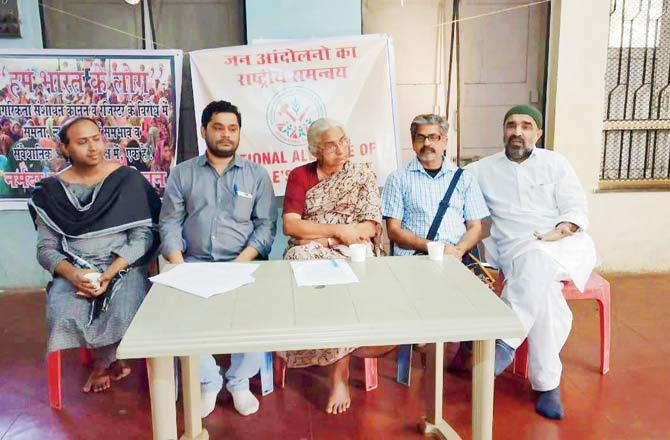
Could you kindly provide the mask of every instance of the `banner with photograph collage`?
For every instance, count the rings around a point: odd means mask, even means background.
[[[162,196],[167,177],[176,157],[182,52],[177,50],[161,51],[135,51],[41,50],[37,51],[0,51],[0,209],[10,201],[21,201],[29,197],[31,188],[41,179],[65,169],[69,165],[60,152],[57,134],[61,125],[70,119],[79,116],[87,116],[96,120],[107,143],[105,158],[119,163],[136,168]]]

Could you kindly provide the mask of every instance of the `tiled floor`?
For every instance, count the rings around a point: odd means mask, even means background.
[[[599,335],[597,305],[590,301],[574,301],[570,303],[575,316],[572,333],[563,352],[564,370],[562,389],[567,418],[558,422],[544,419],[534,413],[532,392],[525,381],[507,374],[496,380],[494,419],[494,439],[619,439],[623,440],[670,439],[670,275],[637,275],[633,276],[611,276],[613,311],[611,372],[604,377],[599,374]],[[29,439],[150,439],[151,435],[149,399],[143,364],[135,361],[133,374],[125,381],[114,385],[110,392],[86,396],[79,390],[88,372],[77,363],[77,352],[72,350],[63,354],[63,411],[51,410],[48,404],[44,358],[45,332],[43,291],[0,293],[0,440]],[[261,399],[261,410],[255,415],[244,418],[234,412],[228,394],[221,393],[217,409],[204,421],[212,439],[421,439],[416,427],[423,410],[422,368],[415,366],[410,389],[397,384],[393,380],[395,364],[391,358],[380,361],[380,387],[367,394],[362,388],[362,362],[353,364],[352,390],[353,406],[346,415],[329,416],[322,411],[325,401],[325,378],[319,369],[288,370],[287,387]],[[470,377],[445,374],[445,418],[466,438],[470,438]],[[251,387],[258,392],[257,380]]]

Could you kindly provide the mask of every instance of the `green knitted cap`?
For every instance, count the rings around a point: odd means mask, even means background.
[[[530,116],[535,121],[538,128],[541,129],[543,128],[543,117],[540,111],[534,107],[529,105],[514,105],[505,115],[503,123],[504,125],[510,115],[517,114],[521,114]]]

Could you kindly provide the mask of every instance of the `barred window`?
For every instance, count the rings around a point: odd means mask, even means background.
[[[608,57],[605,84],[605,115],[600,180],[600,189],[639,188],[670,188],[670,12],[670,0],[612,0],[610,10],[610,27]]]

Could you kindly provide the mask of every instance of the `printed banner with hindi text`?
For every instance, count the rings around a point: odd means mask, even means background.
[[[59,149],[58,130],[69,119],[80,116],[87,116],[96,120],[106,141],[105,158],[135,168],[162,194],[170,168],[176,156],[182,52],[174,50],[167,51],[42,50],[38,51],[0,51],[0,210],[4,201],[26,199],[37,182],[45,177],[63,170],[68,166]]]
[[[270,174],[277,195],[283,195],[288,174],[293,168],[314,160],[308,151],[306,133],[310,124],[317,119],[327,117],[335,119],[343,124],[352,144],[351,152],[352,160],[369,164],[377,174],[378,182],[381,187],[387,176],[397,168],[399,159],[395,104],[393,50],[390,38],[382,34],[312,40],[295,40],[190,52],[196,120],[208,103],[214,100],[227,100],[238,106],[242,115],[241,139],[238,153],[249,160],[262,164]],[[202,154],[207,146],[200,137],[199,150]]]

